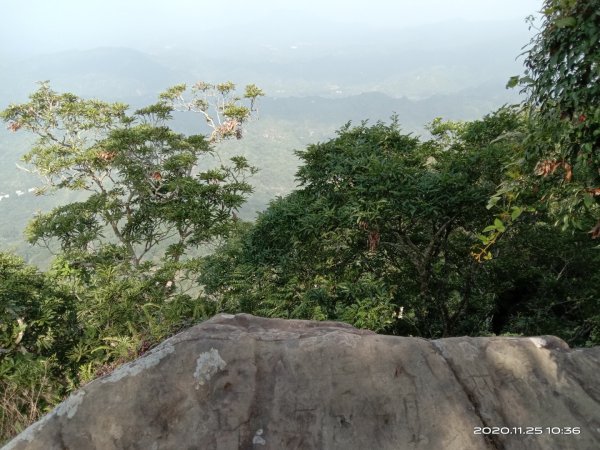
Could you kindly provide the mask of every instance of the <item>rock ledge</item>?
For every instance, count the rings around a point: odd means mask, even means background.
[[[243,314],[235,315],[221,314],[168,339],[142,357],[81,388],[57,408],[6,445],[5,450],[38,449],[141,449],[145,450],[174,449],[344,449],[442,449],[449,450],[600,449],[600,347],[573,350],[557,337],[507,338],[453,338],[430,341],[418,338],[384,336],[339,323],[268,319]]]

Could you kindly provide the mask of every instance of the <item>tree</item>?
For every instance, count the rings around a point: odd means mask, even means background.
[[[40,137],[24,158],[47,181],[40,194],[51,188],[86,192],[83,200],[58,207],[49,213],[38,214],[28,227],[28,238],[31,243],[56,241],[73,262],[94,266],[95,260],[126,261],[135,269],[153,257],[153,252],[160,246],[165,260],[177,264],[188,250],[225,235],[232,222],[232,214],[245,200],[252,189],[245,179],[256,171],[243,157],[232,157],[229,164],[210,164],[217,157],[213,144],[224,138],[241,136],[241,127],[251,116],[257,98],[263,94],[256,86],[248,85],[244,97],[250,106],[243,106],[240,98],[234,96],[235,87],[231,82],[215,85],[200,82],[192,87],[190,100],[185,98],[186,85],[178,85],[161,94],[159,102],[128,114],[126,105],[82,99],[72,94],[59,94],[51,90],[48,83],[42,83],[38,91],[31,95],[28,103],[11,106],[0,114],[14,132],[24,128]],[[199,112],[214,130],[208,139],[201,135],[185,136],[173,131],[167,126],[176,108]]]
[[[481,307],[488,308],[489,330],[495,334],[515,333],[527,336],[549,334],[559,336],[573,346],[585,346],[598,345],[600,337],[600,315],[597,304],[597,293],[600,289],[600,276],[590,268],[600,265],[600,255],[584,232],[563,231],[554,225],[552,219],[539,212],[524,215],[509,228],[494,247],[495,256],[492,260],[484,262],[480,287],[492,295],[489,303],[476,304],[465,315],[473,318],[482,317],[486,312]]]
[[[426,142],[402,133],[396,123],[342,128],[336,138],[298,152],[303,163],[297,174],[301,187],[285,197],[274,200],[253,225],[239,223],[236,235],[213,254],[204,259],[199,279],[210,302],[220,311],[235,312],[242,311],[266,316],[343,321],[380,332],[428,337],[514,333],[559,335],[575,345],[591,345],[598,340],[600,325],[591,293],[600,289],[600,278],[585,275],[586,268],[599,263],[600,258],[581,234],[564,233],[549,225],[549,213],[538,211],[527,214],[500,235],[492,249],[495,258],[483,258],[480,264],[470,255],[484,225],[495,219],[489,203],[501,180],[521,175],[510,163],[522,147],[519,139],[506,139],[526,133],[526,118],[515,109],[504,108],[477,121],[462,123],[435,121],[430,127],[433,138]],[[523,208],[511,205],[508,212],[516,218]],[[494,227],[503,228],[500,218]]]
[[[342,128],[335,139],[311,146],[298,153],[303,163],[296,175],[302,188],[274,202],[259,217],[255,226],[215,255],[207,259],[200,280],[207,292],[223,303],[224,309],[237,309],[287,317],[341,319],[369,328],[430,336],[451,335],[458,319],[472,298],[471,281],[478,268],[470,259],[469,250],[476,239],[475,231],[491,216],[485,206],[500,179],[497,169],[504,157],[505,143],[488,144],[501,133],[519,126],[519,119],[508,110],[486,118],[483,128],[491,137],[476,131],[477,124],[470,126],[437,122],[431,127],[436,139],[425,142],[401,133],[397,123]],[[465,139],[485,141],[476,146],[465,145]],[[400,314],[402,321],[393,320]]]
[[[521,163],[526,177],[522,183],[506,182],[503,192],[519,193],[525,184],[529,189],[533,185],[539,194],[539,208],[549,209],[563,228],[587,229],[594,239],[600,237],[600,155],[600,73],[597,68],[600,57],[599,35],[600,29],[600,0],[545,0],[542,11],[543,17],[540,29],[525,53],[525,76],[511,78],[509,86],[520,84],[527,97],[526,103],[530,116],[530,127]]]

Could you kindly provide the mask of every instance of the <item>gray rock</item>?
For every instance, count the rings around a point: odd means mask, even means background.
[[[515,449],[600,449],[600,347],[572,350],[558,338],[547,336],[531,338],[454,338],[431,341],[417,338],[385,336],[333,322],[270,320],[242,314],[220,315],[171,338],[141,358],[81,388],[57,408],[5,446],[4,450],[167,449],[278,449],[427,449],[446,450]]]

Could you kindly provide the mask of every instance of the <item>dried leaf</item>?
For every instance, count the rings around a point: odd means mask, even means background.
[[[567,162],[563,162],[563,167],[565,171],[565,175],[564,177],[565,181],[569,182],[572,180],[573,174],[572,166],[568,163]]]
[[[371,231],[368,237],[368,241],[369,251],[372,252],[376,251],[380,240],[380,235],[379,233],[375,231]]]
[[[541,176],[546,176],[555,172],[557,168],[562,164],[555,160],[545,160],[538,162],[534,170],[535,174]]]
[[[600,188],[589,188],[585,190],[589,193],[593,196],[600,196]]]
[[[113,160],[115,158],[116,154],[115,152],[104,151],[100,151],[98,154],[98,157],[104,161],[109,162]]]
[[[596,239],[600,237],[600,221],[587,233],[591,234],[591,238],[594,239]]]
[[[573,175],[573,171],[572,166],[568,163],[564,161],[550,160],[539,161],[534,170],[534,173],[539,176],[547,176],[554,173],[561,166],[565,171],[564,179],[568,182],[572,181]]]
[[[8,124],[7,129],[11,131],[11,132],[15,132],[19,130],[20,129],[22,125],[19,123],[15,121],[13,121]]]

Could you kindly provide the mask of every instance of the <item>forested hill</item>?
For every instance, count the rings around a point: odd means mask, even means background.
[[[483,85],[478,88],[466,89],[456,93],[440,94],[419,100],[412,100],[405,97],[395,98],[380,92],[370,92],[344,97],[323,97],[317,96],[274,98],[267,98],[262,101],[264,116],[294,121],[305,121],[309,116],[314,122],[342,124],[346,121],[359,122],[366,119],[370,121],[387,120],[391,114],[397,114],[404,128],[419,133],[423,131],[423,125],[438,116],[455,120],[467,120],[481,117],[484,113],[505,103],[517,102],[518,97],[514,91],[504,92],[497,89],[492,85]]]

